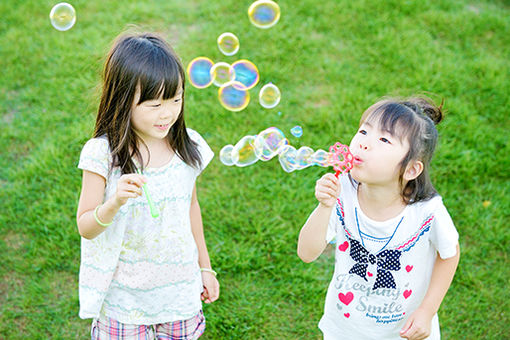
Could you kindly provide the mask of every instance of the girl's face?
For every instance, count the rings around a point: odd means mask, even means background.
[[[391,135],[389,132],[382,131],[376,119],[366,121],[362,124],[350,143],[350,150],[354,156],[353,167],[351,171],[351,176],[357,181],[362,183],[380,185],[394,184],[399,182],[401,162],[404,158],[409,150],[409,143],[405,137],[402,141],[399,137]]]
[[[153,140],[159,140],[166,137],[170,129],[177,119],[181,111],[182,105],[182,98],[183,92],[182,87],[178,89],[174,97],[165,100],[160,96],[159,98],[145,101],[137,105],[140,98],[140,87],[137,86],[135,93],[132,109],[131,123],[138,136],[146,142]]]

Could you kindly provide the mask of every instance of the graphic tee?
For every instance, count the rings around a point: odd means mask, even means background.
[[[327,234],[327,241],[335,243],[335,270],[327,292],[324,314],[318,325],[327,339],[401,339],[399,334],[407,319],[421,303],[427,291],[437,253],[443,259],[455,256],[458,234],[440,196],[436,196],[430,200],[409,205],[397,216],[387,221],[375,221],[367,217],[360,208],[357,196],[357,183],[352,183],[347,175],[341,175],[342,190],[330,218]],[[428,339],[440,339],[439,324],[436,314],[432,321],[432,331]]]
[[[200,169],[193,168],[185,163],[175,154],[168,163],[161,167],[144,169],[144,174],[148,180],[146,185],[153,201],[159,212],[159,217],[153,219],[145,195],[130,199],[120,209],[113,219],[113,224],[102,233],[92,240],[81,238],[81,261],[79,282],[80,318],[98,318],[100,313],[123,323],[132,324],[155,324],[188,319],[196,315],[201,309],[202,280],[198,262],[198,252],[191,229],[190,218],[190,207],[193,189],[197,177],[213,158],[213,153],[203,138],[195,130],[187,129],[190,138],[198,144],[198,150],[202,159],[202,165]],[[83,148],[78,167],[98,174],[106,178],[104,201],[115,195],[118,180],[121,175],[119,166],[111,169],[112,161],[108,142],[105,136],[89,140]]]

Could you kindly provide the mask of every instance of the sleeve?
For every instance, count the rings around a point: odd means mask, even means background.
[[[434,221],[431,230],[431,235],[430,240],[442,259],[450,258],[456,254],[456,247],[458,243],[459,237],[458,233],[450,216],[440,197],[439,196],[433,212],[434,216]]]
[[[188,128],[187,130],[188,134],[192,140],[198,144],[198,150],[201,156],[201,160],[202,160],[200,169],[198,169],[198,173],[200,174],[207,166],[210,162],[214,156],[214,153],[207,143],[199,133],[194,130]]]
[[[337,213],[338,209],[338,201],[333,208],[330,217],[327,230],[326,237],[326,242],[329,243],[333,243],[336,241],[336,237],[339,229],[341,225],[340,218]]]
[[[98,174],[102,176],[106,179],[108,175],[110,159],[110,155],[108,141],[106,138],[95,138],[88,140],[82,149],[78,166],[79,169],[90,171]]]

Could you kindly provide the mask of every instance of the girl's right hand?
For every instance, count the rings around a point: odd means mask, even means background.
[[[143,194],[142,187],[147,181],[145,176],[138,174],[123,174],[119,179],[117,183],[117,190],[114,197],[116,203],[120,206],[124,205],[128,200],[130,198],[135,198]]]
[[[315,195],[318,201],[323,205],[327,207],[332,207],[335,203],[340,193],[341,188],[340,181],[333,173],[328,173],[325,175],[316,182]]]

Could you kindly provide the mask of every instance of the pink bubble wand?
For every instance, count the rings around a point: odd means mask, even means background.
[[[354,157],[347,146],[337,142],[329,148],[328,164],[331,165],[336,172],[334,177],[338,177],[342,173],[350,171],[353,167],[353,161]]]

